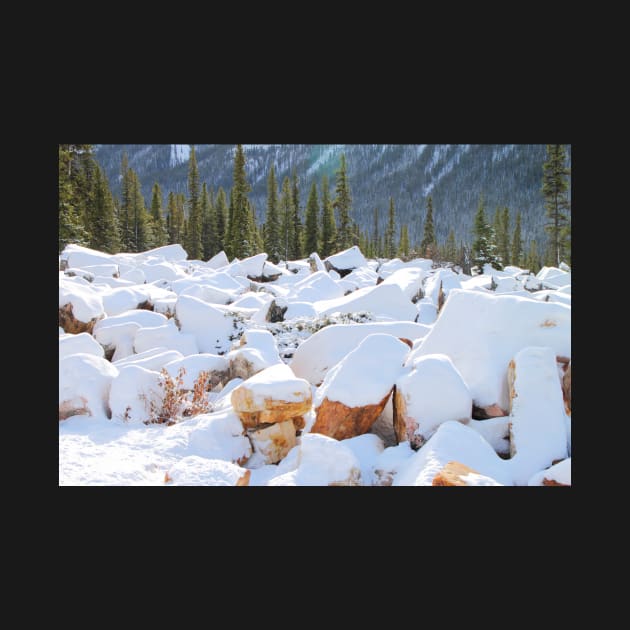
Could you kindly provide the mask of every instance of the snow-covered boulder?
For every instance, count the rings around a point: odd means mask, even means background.
[[[571,273],[555,267],[550,267],[544,266],[536,275],[536,277],[544,288],[549,289],[558,289],[567,285],[571,285]]]
[[[477,420],[471,419],[466,425],[477,432],[490,444],[497,454],[505,457],[509,457],[510,451],[510,439],[509,434],[510,416],[505,416],[501,417],[495,417],[484,420]]]
[[[449,421],[440,425],[438,429],[422,448],[409,458],[404,467],[400,469],[393,482],[394,486],[410,485],[415,486],[430,486],[438,473],[451,461],[457,461],[475,470],[480,474],[490,478],[503,485],[513,485],[512,476],[506,461],[499,458],[492,448],[477,432],[458,422]]]
[[[180,296],[190,296],[198,298],[203,301],[210,304],[215,304],[226,305],[234,301],[234,292],[229,291],[205,284],[196,283],[186,288],[179,293]]]
[[[146,294],[137,290],[135,287],[121,287],[117,288],[112,288],[107,291],[103,291],[101,295],[105,312],[107,316],[115,316],[133,309],[139,309],[148,304]]]
[[[342,277],[348,274],[352,270],[361,267],[367,267],[367,262],[360,250],[358,246],[353,246],[349,248],[328,257],[324,261],[327,270],[333,269],[339,273]]]
[[[307,380],[314,385],[320,385],[324,379],[328,370],[336,364],[361,343],[368,335],[376,333],[384,333],[413,341],[425,336],[431,330],[428,326],[406,321],[396,321],[392,322],[383,322],[359,324],[334,324],[321,329],[307,339],[296,349],[290,366],[296,375]]]
[[[209,459],[195,455],[191,455],[181,459],[167,470],[165,476],[165,484],[169,486],[233,486],[248,485],[251,472],[232,463],[219,459]]]
[[[118,369],[118,374],[112,381],[109,396],[109,402],[112,420],[119,422],[127,422],[137,424],[143,423],[151,418],[150,407],[152,400],[155,405],[159,407],[163,398],[163,392],[160,386],[161,381],[159,372],[136,365],[126,365]]]
[[[374,464],[384,449],[384,444],[382,439],[376,435],[371,433],[368,433],[341,441],[355,456],[359,462],[361,471],[362,485],[375,485],[375,480],[373,472]]]
[[[475,404],[480,407],[496,405],[501,409],[495,415],[507,415],[508,403],[507,370],[510,361],[519,350],[528,345],[548,346],[559,356],[571,357],[571,308],[561,304],[542,303],[531,299],[455,289],[450,294],[439,317],[418,348],[414,349],[406,362],[409,366],[418,358],[425,355],[439,353],[449,356],[469,387]]]
[[[234,390],[231,395],[232,405],[245,427],[255,427],[263,423],[275,423],[280,422],[301,416],[311,409],[312,397],[310,384],[306,380],[296,377],[290,367],[282,362],[263,370],[245,381]]]
[[[329,274],[324,271],[319,271],[308,276],[296,283],[293,287],[293,299],[297,301],[314,302],[327,299],[332,299],[342,297],[344,293],[339,284],[332,279]]]
[[[278,476],[270,480],[268,486],[281,486],[285,485],[296,486],[354,486],[361,485],[361,464],[351,450],[341,442],[326,436],[317,434],[309,434],[302,436],[300,445],[298,446],[297,465],[296,469]]]
[[[511,458],[509,462],[515,482],[519,485],[526,485],[531,477],[537,472],[552,465],[553,461],[568,458],[567,437],[563,399],[554,352],[548,347],[527,347],[517,353],[510,365],[509,376],[511,407],[510,415],[511,423],[510,428]]]
[[[70,244],[66,246],[61,254],[61,260],[67,262],[67,268],[71,268],[75,267],[82,268],[86,266],[104,264],[110,264],[113,257],[109,254],[74,244]]]
[[[167,363],[184,358],[180,352],[174,350],[170,350],[164,347],[154,347],[141,353],[130,355],[122,359],[116,360],[113,362],[119,369],[128,365],[136,365],[144,368],[148,370],[160,371]]]
[[[59,360],[71,355],[79,353],[91,354],[98,357],[104,357],[103,347],[89,333],[69,334],[63,334],[59,336]]]
[[[502,484],[491,478],[481,474],[469,467],[458,462],[451,461],[435,476],[432,482],[432,486],[502,486]]]
[[[185,261],[187,257],[187,253],[181,244],[173,244],[171,245],[167,245],[145,251],[136,255],[136,259],[139,261],[147,261],[153,258],[173,262]]]
[[[238,378],[247,379],[267,368],[282,363],[278,351],[276,340],[268,330],[248,330],[241,335],[240,346],[226,354],[229,364],[229,370],[230,378]]]
[[[214,256],[208,261],[206,263],[206,267],[213,269],[219,269],[228,265],[229,265],[229,261],[225,252],[222,250]]]
[[[172,378],[177,378],[182,367],[184,369],[182,380],[182,388],[188,390],[192,390],[195,382],[199,377],[202,372],[208,372],[210,376],[209,381],[209,387],[213,388],[220,383],[226,383],[229,379],[229,363],[227,357],[208,353],[201,353],[195,354],[166,363],[164,367]]]
[[[430,325],[434,324],[437,319],[438,313],[437,305],[434,304],[430,298],[422,298],[417,303],[418,314],[417,321],[419,324]]]
[[[135,352],[140,353],[156,347],[162,347],[180,352],[184,356],[195,354],[199,352],[195,337],[193,335],[180,332],[172,318],[167,323],[159,326],[149,327],[142,327],[137,330],[133,338],[133,344]]]
[[[275,464],[284,459],[292,448],[296,446],[296,428],[293,421],[289,419],[260,427],[260,428],[248,430],[247,434],[254,448],[254,455],[264,465]]]
[[[448,356],[441,354],[420,356],[413,364],[413,369],[400,377],[396,382],[394,413],[394,426],[399,443],[408,439],[412,448],[417,450],[431,437],[439,425],[448,420],[466,422],[471,419],[472,405],[472,396],[463,378]]]
[[[384,280],[382,284],[397,284],[410,301],[415,302],[422,296],[422,287],[426,274],[422,269],[415,267],[403,267],[395,271]]]
[[[66,333],[77,333],[86,332],[91,333],[97,321],[105,316],[102,298],[100,294],[86,283],[86,286],[60,277],[59,286],[59,324]]]
[[[144,262],[137,268],[143,272],[146,282],[148,283],[163,279],[172,281],[186,276],[185,272],[181,268],[174,264],[166,261],[160,262],[152,262]]]
[[[403,364],[409,352],[409,347],[394,336],[386,334],[373,334],[366,337],[358,346],[327,372],[325,379],[318,390],[314,401],[317,417],[311,431],[339,439],[350,438],[367,432],[383,410],[396,380],[403,370]]]
[[[381,486],[391,486],[394,480],[400,471],[405,469],[409,460],[415,452],[410,447],[409,442],[402,442],[400,444],[386,448],[375,460],[372,467],[372,485]]]
[[[571,458],[567,458],[555,464],[550,467],[535,474],[528,481],[528,486],[571,486]]]
[[[59,421],[74,415],[87,415],[94,416],[101,415],[110,416],[110,407],[108,403],[112,381],[117,377],[119,370],[103,358],[93,354],[83,353],[75,353],[60,359],[59,364]]]

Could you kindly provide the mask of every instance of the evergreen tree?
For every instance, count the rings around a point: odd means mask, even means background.
[[[318,223],[319,205],[317,195],[317,188],[315,182],[313,182],[310,191],[307,204],[305,223],[305,253],[307,256],[318,251]]]
[[[235,154],[233,173],[233,184],[231,192],[231,199],[232,203],[230,231],[232,239],[231,244],[231,255],[240,259],[248,257],[254,254],[255,245],[253,241],[251,212],[248,201],[247,194],[251,189],[246,179],[245,164],[245,157],[242,145],[238,143]]]
[[[225,246],[228,217],[228,211],[225,191],[220,187],[217,194],[216,205],[215,209],[217,228],[216,253],[225,250],[226,244]]]
[[[134,251],[133,247],[135,231],[133,219],[134,193],[131,171],[128,165],[128,160],[127,153],[124,152],[121,159],[121,196],[119,212],[119,227],[121,246],[122,249],[129,252]]]
[[[352,200],[347,175],[345,154],[342,154],[340,160],[340,167],[336,174],[337,176],[336,181],[335,198],[332,206],[337,209],[339,217],[339,225],[337,237],[337,249],[342,250],[347,249],[352,244],[351,217],[351,206]]]
[[[234,258],[233,251],[233,242],[236,237],[235,230],[234,205],[234,199],[233,188],[231,188],[229,194],[228,219],[226,229],[225,250],[228,257],[230,259]]]
[[[271,262],[276,263],[282,258],[282,252],[280,232],[280,223],[278,213],[278,205],[277,184],[275,176],[275,169],[272,164],[267,182],[267,200],[265,229],[264,248]]]
[[[96,179],[96,183],[94,192],[93,225],[92,238],[90,244],[92,248],[109,253],[117,253],[120,247],[117,218],[115,213],[113,200],[110,188],[107,180],[101,168],[97,166]]]
[[[429,259],[433,259],[437,252],[437,247],[434,227],[433,214],[432,198],[430,195],[427,200],[427,213],[424,226],[424,232],[420,247],[422,257]]]
[[[498,251],[503,267],[509,265],[511,261],[510,251],[509,224],[510,220],[509,215],[509,209],[504,206],[501,216],[500,227],[500,231],[497,235],[497,239]]]
[[[447,262],[456,263],[458,253],[455,238],[454,230],[452,228],[449,232],[446,243],[444,253],[444,257]]]
[[[282,256],[285,261],[289,260],[290,254],[290,244],[292,237],[292,213],[293,203],[289,177],[285,177],[282,186],[279,206],[280,210],[281,224],[281,252]]]
[[[336,249],[336,225],[333,207],[330,200],[328,178],[324,174],[321,181],[322,215],[321,258],[325,258],[335,253]]]
[[[151,241],[151,236],[148,224],[148,217],[143,196],[141,190],[141,185],[137,175],[133,169],[129,169],[129,175],[132,206],[130,210],[129,216],[133,219],[132,223],[133,229],[131,246],[130,250],[133,252],[141,252],[146,250],[150,247]]]
[[[378,214],[378,208],[374,208],[373,222],[372,245],[372,255],[375,257],[379,257],[381,254],[379,244],[380,239],[379,235]]]
[[[410,246],[409,241],[408,228],[407,224],[402,224],[400,230],[400,237],[398,253],[399,256],[405,256],[405,257],[409,255]]]
[[[151,212],[151,218],[153,226],[153,230],[154,236],[153,243],[156,248],[164,245],[168,242],[168,236],[164,222],[162,211],[163,198],[161,189],[158,183],[155,182],[152,189]]]
[[[290,234],[289,255],[291,260],[299,259],[302,255],[302,226],[300,216],[300,207],[298,181],[296,170],[294,168],[292,176],[292,202],[291,219]]]
[[[532,240],[530,244],[530,248],[527,257],[525,266],[531,273],[536,274],[541,269],[540,258],[538,252],[536,240]]]
[[[98,166],[91,153],[91,145],[84,145],[86,148],[79,153],[77,157],[77,166],[74,179],[75,195],[77,206],[77,211],[82,221],[84,230],[88,236],[88,243],[92,243],[94,239],[94,235],[95,223],[97,219],[95,215],[95,195],[97,183],[97,174]]]
[[[78,154],[85,145],[79,145],[59,144],[59,151],[58,193],[59,201],[58,245],[60,253],[69,243],[88,245],[88,237],[76,207],[76,198],[73,177],[73,164]]]
[[[522,256],[522,252],[521,223],[521,212],[519,211],[516,216],[516,222],[512,238],[511,253],[510,259],[512,265],[521,266],[523,263]]]
[[[543,165],[543,182],[542,191],[545,198],[545,206],[547,210],[548,223],[544,227],[549,232],[553,253],[554,266],[558,266],[561,260],[563,246],[568,234],[566,228],[569,223],[570,204],[568,194],[568,179],[570,171],[566,164],[566,154],[564,146],[560,144],[555,145],[547,144],[547,160]]]
[[[191,259],[200,259],[203,255],[203,249],[202,236],[203,224],[200,201],[199,178],[195,150],[194,146],[191,146],[189,161],[188,182],[188,217],[186,251]]]
[[[251,250],[253,255],[264,251],[264,243],[261,232],[259,231],[256,217],[256,213],[254,205],[250,200],[248,200],[249,220],[249,224],[248,228],[250,232],[251,236],[252,249]]]
[[[201,201],[200,207],[202,222],[202,245],[203,259],[208,260],[217,253],[217,223],[215,210],[211,199],[212,191],[209,195],[205,181],[202,186]]]
[[[180,210],[176,194],[171,190],[168,195],[168,204],[167,206],[168,218],[169,244],[181,244],[183,241],[183,214]]]
[[[393,198],[390,196],[389,211],[389,217],[388,224],[385,236],[384,256],[387,258],[392,259],[396,256],[395,231],[395,210]]]
[[[483,195],[481,194],[477,212],[475,216],[473,229],[474,239],[472,247],[473,263],[478,269],[479,274],[483,273],[483,268],[484,264],[489,264],[494,268],[498,270],[502,269],[497,254],[495,240],[494,230],[488,223],[486,219]]]

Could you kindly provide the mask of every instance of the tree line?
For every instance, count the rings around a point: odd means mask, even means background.
[[[301,206],[299,181],[295,171],[279,185],[272,165],[267,180],[266,221],[257,222],[255,209],[247,194],[251,191],[246,175],[243,145],[236,145],[232,187],[227,193],[221,186],[216,193],[205,181],[201,184],[194,147],[190,151],[187,194],[169,191],[165,208],[163,192],[157,182],[153,185],[150,207],[146,207],[138,177],[123,153],[120,173],[121,197],[114,197],[104,172],[93,156],[91,145],[59,145],[59,252],[70,242],[112,253],[121,251],[138,252],[168,244],[181,243],[191,259],[207,260],[222,250],[231,258],[244,258],[265,250],[272,262],[299,259],[317,251],[322,258],[356,244],[369,257],[404,258],[421,257],[457,264],[467,273],[488,263],[498,269],[510,264],[538,271],[542,264],[557,265],[562,259],[570,263],[570,204],[568,196],[568,170],[564,145],[547,145],[547,159],[543,168],[543,192],[548,219],[549,242],[541,256],[536,240],[530,241],[528,253],[524,252],[520,212],[516,213],[513,230],[509,208],[497,208],[492,223],[488,219],[482,194],[476,212],[471,243],[456,243],[452,228],[445,242],[438,243],[435,235],[433,199],[427,197],[423,235],[420,242],[411,244],[408,224],[397,225],[394,199],[390,198],[385,234],[379,234],[379,209],[375,207],[371,229],[361,229],[352,217],[352,195],[349,184],[345,156],[341,154],[332,194],[327,176],[311,183],[305,207]]]

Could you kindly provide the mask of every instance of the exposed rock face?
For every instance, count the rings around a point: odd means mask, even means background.
[[[296,444],[296,430],[292,420],[287,420],[264,426],[255,430],[249,430],[248,435],[253,445],[255,452],[259,453],[264,459],[264,464],[274,464],[282,460]]]
[[[310,432],[323,434],[338,440],[354,437],[366,433],[371,427],[383,411],[391,393],[391,389],[384,398],[376,404],[357,407],[349,407],[342,403],[325,398],[317,411],[317,418]]]
[[[450,461],[434,478],[432,484],[434,486],[467,486],[468,484],[461,477],[471,473],[479,475],[478,472],[465,465],[455,461]]]
[[[288,307],[286,306],[283,307],[278,305],[275,300],[271,304],[267,312],[266,321],[271,323],[275,323],[284,321],[284,314]]]
[[[86,322],[80,321],[74,317],[72,304],[69,303],[59,308],[59,325],[67,333],[77,334],[78,333],[86,332],[91,334],[94,326],[99,318],[94,318]]]
[[[568,415],[571,415],[571,363],[570,361],[563,377],[562,386],[564,402],[565,402],[565,410]]]
[[[543,487],[544,486],[561,486],[570,487],[570,484],[566,484],[550,479],[544,478],[542,482]]]
[[[250,479],[251,477],[251,470],[246,470],[245,474],[240,478],[237,481],[235,485],[238,486],[249,486]]]

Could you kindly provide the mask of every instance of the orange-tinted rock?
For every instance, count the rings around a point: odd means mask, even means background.
[[[91,334],[94,326],[98,318],[93,319],[88,322],[82,322],[76,319],[73,314],[73,308],[71,303],[66,304],[66,305],[59,307],[59,326],[63,328],[66,333],[79,334],[77,333],[87,332]]]
[[[567,368],[563,377],[562,385],[563,393],[563,397],[565,404],[565,409],[567,414],[571,416],[571,363],[569,363]]]
[[[391,394],[391,389],[384,398],[376,404],[359,407],[349,407],[342,403],[324,398],[321,405],[316,411],[316,420],[311,430],[312,433],[319,433],[340,440],[362,435],[368,431],[382,412]]]
[[[544,478],[542,482],[543,487],[544,486],[561,486],[570,487],[570,485],[561,483],[555,480],[551,479]]]
[[[467,486],[468,484],[460,478],[471,473],[476,474],[481,474],[465,465],[455,461],[451,461],[435,476],[432,482],[432,486]]]
[[[250,479],[251,475],[251,470],[247,470],[243,476],[238,479],[235,485],[238,486],[248,486],[249,484]]]
[[[416,420],[408,415],[406,401],[404,395],[395,386],[393,396],[393,424],[396,437],[397,443],[403,442],[409,440],[411,447],[415,450],[419,449],[423,444],[424,440],[420,435],[416,435],[415,432],[418,428],[418,424]]]
[[[253,445],[255,451],[259,453],[263,456],[265,464],[274,464],[282,460],[297,443],[295,432],[295,427],[292,420],[281,421],[258,429],[248,431],[249,437]]]

